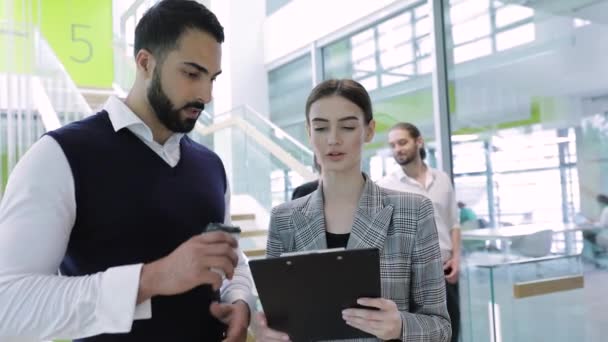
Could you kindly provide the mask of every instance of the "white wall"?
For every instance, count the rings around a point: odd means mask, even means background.
[[[248,1],[234,0],[212,0],[210,8],[216,15],[224,28],[225,41],[222,47],[222,73],[219,77],[214,87],[214,98],[213,102],[215,114],[220,114],[247,105],[264,116],[269,116],[267,74],[264,66],[263,47],[263,25],[265,18],[265,0]],[[257,194],[267,194],[270,198],[270,158],[268,153],[259,155],[255,167],[247,164],[247,158],[241,154],[246,153],[251,157],[254,152],[254,148],[244,148],[246,141],[241,131],[233,130],[224,130],[215,134],[214,139],[215,150],[222,159],[232,186],[233,193],[241,193],[255,186]],[[243,170],[247,170],[248,174],[243,174]],[[268,182],[263,181],[268,177]],[[263,205],[268,204],[261,201]]]
[[[263,25],[265,17],[265,1],[261,0],[252,1],[230,0],[213,0],[211,4],[211,9],[217,16],[225,31],[225,40],[222,50],[222,74],[218,79],[214,89],[214,112],[218,114],[243,105],[248,105],[265,116],[269,113],[268,104],[267,75],[264,66],[263,47]]]
[[[316,40],[338,31],[343,28],[382,9],[391,4],[405,1],[403,0],[293,0],[268,17],[264,26],[264,41],[265,63],[267,64],[306,46]]]

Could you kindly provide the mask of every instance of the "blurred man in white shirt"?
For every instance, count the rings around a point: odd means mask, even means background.
[[[446,282],[447,304],[452,324],[452,341],[458,341],[460,317],[459,308],[458,279],[460,266],[460,235],[459,214],[453,186],[450,177],[444,172],[431,168],[423,162],[427,154],[424,148],[424,141],[417,127],[409,123],[402,122],[395,125],[390,129],[388,136],[389,144],[396,162],[401,167],[379,181],[378,185],[393,190],[416,193],[427,196],[433,203],[441,253],[443,259]]]

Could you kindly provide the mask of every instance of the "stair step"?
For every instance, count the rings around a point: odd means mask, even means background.
[[[231,216],[231,220],[234,221],[240,221],[251,220],[255,220],[256,216],[255,214],[247,213],[245,214],[232,214]]]
[[[233,221],[232,224],[236,226],[239,226],[243,232],[248,231],[252,231],[261,230],[262,227],[259,227],[255,221],[249,220],[245,220],[247,221]]]
[[[258,230],[254,235],[248,236],[243,236],[243,232],[241,235],[241,238],[239,238],[239,246],[247,256],[261,256],[265,255],[265,250],[267,242],[267,231]]]
[[[108,97],[115,94],[114,90],[110,88],[79,88],[82,95],[85,100],[89,105],[94,112],[99,111],[105,102],[106,102]]]
[[[255,249],[253,250],[245,250],[243,251],[246,256],[249,257],[264,257],[266,254],[266,250],[264,249]]]
[[[243,230],[240,235],[240,238],[249,238],[254,237],[267,236],[268,232],[267,230],[263,229],[257,229],[253,230]]]

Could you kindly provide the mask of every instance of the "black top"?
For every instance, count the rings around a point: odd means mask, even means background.
[[[319,185],[319,181],[315,180],[307,183],[305,183],[297,187],[293,190],[292,196],[292,200],[294,200],[298,198],[303,197],[313,192],[317,189]]]
[[[327,246],[329,248],[346,248],[350,234],[351,233],[341,234],[337,234],[326,232]]]
[[[69,163],[75,182],[76,218],[61,267],[62,274],[69,276],[82,276],[104,271],[110,267],[151,262],[167,255],[191,237],[202,233],[208,222],[223,222],[225,211],[224,195],[226,190],[226,180],[222,162],[215,153],[184,136],[180,143],[181,157],[175,168],[169,165],[128,129],[114,130],[106,111],[47,133],[59,143]],[[205,285],[176,296],[160,296],[152,298],[152,319],[134,321],[131,332],[126,334],[104,334],[77,340],[91,342],[196,341],[221,341],[224,326],[208,312],[210,303],[219,299],[219,293]]]

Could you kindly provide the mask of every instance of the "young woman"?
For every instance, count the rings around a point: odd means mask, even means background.
[[[382,298],[360,298],[358,304],[379,309],[348,309],[343,312],[343,319],[350,325],[384,340],[398,339],[405,341],[449,341],[451,328],[446,306],[443,270],[431,202],[423,196],[396,192],[380,188],[361,170],[363,144],[372,141],[375,129],[370,98],[363,86],[352,80],[328,80],[315,87],[309,96],[306,105],[307,128],[316,159],[322,168],[321,185],[311,194],[276,207],[272,210],[266,257],[277,257],[286,252],[342,247],[349,249],[374,247],[380,249]],[[289,335],[268,328],[263,313],[258,313],[256,341],[289,341]]]

